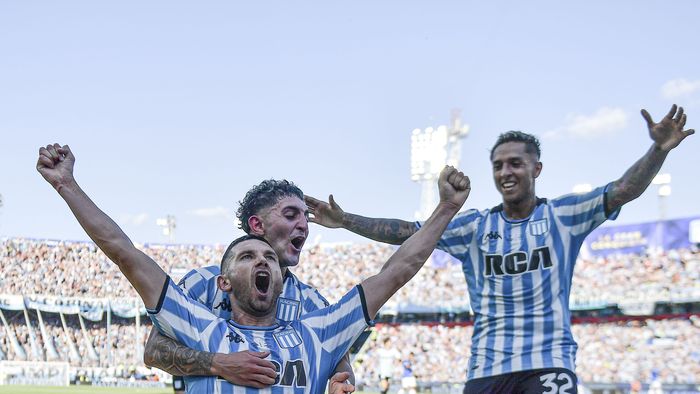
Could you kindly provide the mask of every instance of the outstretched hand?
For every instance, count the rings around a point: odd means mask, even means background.
[[[651,115],[644,109],[641,110],[641,114],[647,122],[650,136],[660,150],[667,152],[679,145],[681,141],[690,135],[694,134],[694,129],[683,130],[686,122],[687,116],[684,112],[683,108],[674,104],[669,112],[659,123],[655,123],[652,119]]]
[[[470,183],[470,179],[460,171],[451,166],[446,166],[441,172],[438,181],[438,185],[441,203],[446,203],[452,205],[458,210],[459,210],[467,199],[471,190]]]
[[[332,194],[329,197],[329,202],[327,203],[310,196],[304,194],[304,199],[309,211],[312,216],[309,217],[309,221],[329,228],[337,228],[342,227],[343,222],[344,212],[335,201]]]
[[[39,156],[36,167],[38,172],[42,175],[44,179],[48,182],[57,190],[62,186],[74,181],[73,174],[73,170],[75,159],[68,145],[61,146],[56,143],[39,149]]]

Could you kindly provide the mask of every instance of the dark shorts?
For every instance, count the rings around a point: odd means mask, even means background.
[[[577,394],[577,377],[573,372],[562,368],[548,368],[523,371],[470,380],[465,385],[463,392],[465,394]]]

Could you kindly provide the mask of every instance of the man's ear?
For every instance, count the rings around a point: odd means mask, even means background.
[[[540,174],[543,167],[543,163],[539,161],[536,163],[535,174],[534,176],[535,178],[539,177]]]
[[[248,218],[248,223],[250,230],[250,235],[263,236],[264,234],[264,226],[261,217],[257,215],[253,215]]]
[[[232,289],[232,284],[231,284],[229,279],[225,278],[222,274],[217,277],[217,284],[219,288],[220,289],[225,292],[230,292]]]

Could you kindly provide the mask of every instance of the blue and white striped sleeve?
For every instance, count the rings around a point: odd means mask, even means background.
[[[331,354],[334,362],[338,362],[347,352],[358,337],[366,328],[374,324],[368,313],[363,289],[361,285],[357,285],[352,289],[336,303],[331,305],[327,308],[321,309],[301,317],[301,322],[314,331],[320,340],[323,350]]]
[[[608,220],[615,220],[620,212],[620,208],[610,213],[606,213],[605,208],[608,189],[611,187],[612,183],[605,186],[597,188],[589,192],[580,194],[569,194],[552,200],[552,207],[561,224],[569,228],[571,234],[577,236],[582,235],[586,235],[605,221]]]
[[[208,266],[191,270],[179,281],[178,285],[185,293],[189,297],[203,304],[211,310],[214,302],[213,297],[216,287],[216,279],[220,272],[220,268],[217,266]]]
[[[219,319],[211,311],[201,304],[186,296],[180,288],[167,276],[157,307],[148,310],[149,316],[155,325],[162,334],[178,341],[186,346],[196,350],[209,351],[209,343],[202,335]]]
[[[478,221],[482,216],[481,212],[475,209],[470,209],[459,213],[451,220],[438,242],[437,248],[446,252],[460,260],[464,260],[468,251],[468,246],[471,242],[477,228]],[[415,222],[417,228],[420,229],[424,222]]]
[[[310,313],[314,311],[328,307],[330,304],[325,297],[320,294],[317,289],[300,282],[300,286],[302,302],[302,315]]]

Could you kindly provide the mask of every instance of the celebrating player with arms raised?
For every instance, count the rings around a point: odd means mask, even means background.
[[[386,262],[379,273],[365,280],[349,292],[337,303],[286,324],[277,323],[277,302],[282,289],[282,275],[277,254],[265,239],[248,235],[233,241],[222,258],[219,288],[234,294],[231,298],[232,320],[219,319],[208,309],[185,294],[151,258],[139,250],[112,220],[94,204],[78,185],[73,176],[74,157],[68,147],[55,144],[40,149],[37,169],[66,202],[81,225],[97,245],[119,268],[139,294],[158,328],[165,334],[197,350],[214,351],[270,351],[269,360],[279,372],[270,388],[252,389],[232,384],[222,379],[217,380],[208,388],[208,392],[240,393],[255,390],[274,393],[291,391],[301,393],[322,393],[335,365],[346,353],[356,337],[367,327],[382,305],[422,267],[447,225],[465,202],[470,190],[469,179],[455,169],[446,166],[439,178],[440,202],[430,218]]]
[[[606,220],[617,216],[622,205],[638,197],[648,186],[660,168],[669,152],[695,130],[684,130],[686,115],[674,105],[670,111],[659,123],[655,123],[646,110],[642,110],[652,142],[650,149],[617,180],[585,194],[572,194],[549,200],[536,197],[535,182],[542,169],[539,142],[534,136],[516,131],[507,132],[500,136],[491,150],[491,160],[495,185],[502,196],[502,203],[491,209],[481,211],[470,209],[455,216],[437,246],[462,261],[475,320],[465,393],[576,393],[575,358],[577,346],[570,329],[569,295],[574,267],[579,249],[586,235]],[[313,216],[312,221],[328,227],[341,227],[381,242],[401,244],[424,224],[392,219],[374,219],[343,212],[331,195],[329,204],[307,196],[306,201]]]

